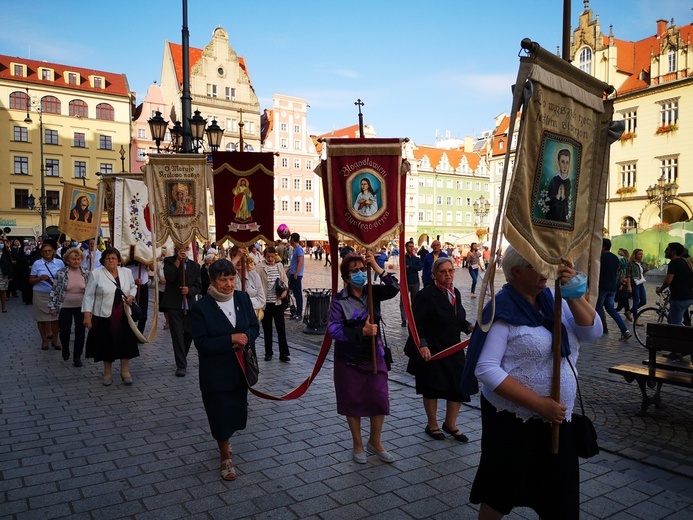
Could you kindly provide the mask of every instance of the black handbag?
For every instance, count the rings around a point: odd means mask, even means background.
[[[143,316],[143,312],[140,306],[134,301],[133,301],[130,307],[131,315],[133,320],[135,321],[139,321],[141,320]]]
[[[240,345],[234,345],[235,352],[245,376],[247,384],[250,387],[254,386],[258,381],[259,377],[259,363],[254,349],[249,344],[244,347],[240,347]]]
[[[577,454],[581,458],[587,459],[599,454],[599,448],[597,440],[597,433],[591,420],[585,414],[584,407],[577,376],[573,366],[568,357],[566,357],[569,365],[576,379],[577,389],[582,414],[572,413],[571,423],[574,430]]]

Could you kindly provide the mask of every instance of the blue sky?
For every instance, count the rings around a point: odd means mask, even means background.
[[[462,137],[493,128],[493,117],[510,109],[510,88],[517,74],[519,43],[526,36],[553,52],[561,42],[562,0],[501,0],[482,2],[463,0],[353,0],[346,2],[188,0],[190,45],[201,49],[209,42],[214,27],[221,26],[229,32],[231,46],[245,58],[262,108],[270,107],[274,92],[305,98],[310,106],[307,123],[310,133],[323,133],[358,122],[355,101],[362,98],[365,123],[372,124],[380,137],[409,137],[419,144],[433,144],[436,135],[449,131],[453,137]],[[0,53],[126,74],[131,88],[141,101],[151,82],[159,80],[165,40],[181,43],[182,8],[180,0],[57,1],[33,0],[28,7],[16,1],[0,0]],[[605,35],[613,23],[616,38],[636,40],[655,34],[656,19],[672,19],[680,26],[693,22],[691,3],[683,0],[590,0],[590,8],[598,15]],[[583,6],[582,0],[572,0],[571,24],[574,29]]]

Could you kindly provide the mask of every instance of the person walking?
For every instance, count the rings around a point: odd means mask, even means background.
[[[427,254],[423,260],[422,275],[423,286],[426,287],[433,284],[434,282],[432,270],[433,263],[439,258],[445,258],[449,256],[446,253],[442,251],[440,240],[435,240],[431,243],[432,251]]]
[[[29,282],[33,287],[33,317],[37,324],[42,341],[41,350],[49,350],[48,341],[52,341],[53,349],[62,350],[58,343],[59,325],[57,316],[52,316],[49,311],[48,304],[50,293],[57,271],[65,266],[63,261],[54,256],[58,245],[53,241],[47,238],[41,245],[39,249],[41,257],[34,262],[31,268]]]
[[[477,243],[472,243],[466,258],[467,265],[472,282],[470,290],[470,296],[472,299],[476,298],[475,292],[479,274],[479,270],[483,269],[480,261],[482,256]]]
[[[663,282],[655,291],[659,296],[667,287],[670,291],[670,309],[668,317],[668,324],[682,325],[684,320],[684,313],[688,313],[688,309],[693,303],[693,267],[686,258],[683,258],[685,250],[684,246],[676,241],[668,244],[665,250],[665,258],[670,259],[667,269],[667,274]]]
[[[324,267],[325,266],[330,265],[331,267],[331,263],[330,254],[331,250],[329,242],[327,242],[324,247],[325,261]]]
[[[406,266],[406,280],[410,301],[413,302],[420,289],[420,281],[419,272],[422,271],[423,267],[422,261],[416,253],[416,247],[413,241],[406,242],[405,262]],[[402,328],[407,326],[406,317],[402,300],[404,295],[400,293],[400,304],[401,324]]]
[[[616,323],[621,333],[620,341],[626,341],[632,336],[619,313],[614,309],[614,301],[617,289],[620,266],[620,262],[618,257],[610,252],[611,246],[611,240],[605,237],[602,241],[602,252],[600,262],[599,291],[596,306],[596,311],[601,317],[605,311]]]
[[[257,268],[265,295],[265,308],[264,315],[261,321],[263,331],[265,352],[265,361],[270,361],[273,356],[273,346],[272,324],[273,320],[276,327],[280,361],[286,362],[290,360],[290,353],[286,335],[286,330],[284,318],[285,302],[288,297],[288,278],[282,265],[275,262],[278,256],[275,248],[270,246],[265,249],[264,259]]]
[[[290,260],[289,277],[289,287],[296,301],[296,313],[289,319],[301,320],[303,316],[303,306],[302,281],[305,265],[305,260],[304,251],[300,243],[300,236],[297,232],[290,235],[290,244],[293,249],[293,253]]]
[[[629,254],[627,249],[619,248],[618,252],[619,262],[619,270],[617,290],[615,301],[617,305],[615,310],[619,312],[624,309],[625,318],[632,322],[633,318],[630,305],[630,298],[628,292],[628,287],[626,279],[626,269],[628,262]]]
[[[8,293],[13,274],[13,264],[12,255],[9,242],[3,238],[0,238],[0,301],[2,308],[2,313],[7,313],[7,303]]]
[[[628,289],[628,294],[632,295],[633,303],[631,310],[635,320],[640,307],[644,307],[647,303],[645,285],[645,279],[644,274],[648,271],[647,264],[643,262],[643,249],[635,248],[626,267],[626,281]],[[634,322],[634,326],[644,326],[644,324]]]

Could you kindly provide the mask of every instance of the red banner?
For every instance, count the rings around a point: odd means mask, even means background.
[[[216,240],[218,245],[228,240],[239,246],[254,244],[260,239],[268,243],[272,243],[274,234],[274,202],[273,198],[274,188],[274,155],[270,153],[238,152],[215,152],[211,155],[213,159],[213,175]]]
[[[401,202],[399,196],[405,171],[402,155],[401,139],[351,139],[333,138],[327,140],[327,160],[323,162],[321,170],[324,185],[328,215],[327,223],[331,234],[342,234],[367,247],[375,246],[383,237],[399,232],[401,225]]]

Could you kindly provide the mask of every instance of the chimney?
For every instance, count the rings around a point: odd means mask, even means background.
[[[660,37],[667,32],[668,28],[668,22],[665,20],[659,19],[661,20],[657,20],[657,32],[655,36]]]
[[[464,151],[468,153],[473,152],[474,145],[473,140],[473,139],[470,135],[466,135],[464,139]]]

